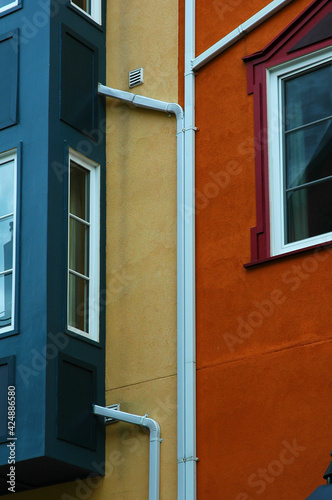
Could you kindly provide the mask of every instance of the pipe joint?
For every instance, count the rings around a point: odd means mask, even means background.
[[[98,86],[98,91],[99,95],[107,96],[112,97],[121,101],[126,102],[135,106],[156,111],[159,111],[167,113],[171,113],[175,115],[177,120],[177,134],[181,131],[183,127],[184,115],[183,109],[180,105],[176,103],[172,103],[161,101],[140,95],[108,87],[99,83]]]
[[[237,29],[240,36],[242,37],[246,35],[246,31],[243,25],[241,25],[243,24],[239,25]]]

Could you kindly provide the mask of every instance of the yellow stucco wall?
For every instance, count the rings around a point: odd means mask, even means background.
[[[130,107],[114,100],[107,99],[107,311],[106,404],[120,403],[122,410],[141,415],[147,413],[160,424],[163,441],[161,445],[161,500],[169,500],[177,497],[176,406],[176,124],[174,116]],[[144,84],[131,91],[157,99],[173,102],[178,101],[178,0],[140,1],[107,0],[107,85],[128,91],[128,71],[144,66]],[[134,426],[118,423],[107,428],[106,451],[106,478],[96,478],[44,488],[16,495],[17,500],[54,500],[89,498],[96,500],[148,500],[148,434]]]
[[[108,99],[107,172],[107,271],[108,283],[114,283],[115,288],[110,290],[107,312],[107,368],[106,372],[107,404],[119,403],[124,411],[140,414],[148,414],[160,423],[163,441],[161,448],[161,500],[176,499],[177,478],[176,439],[176,140],[176,120],[166,114],[134,108]],[[144,85],[133,88],[132,92],[163,100],[177,102],[178,56],[178,5],[176,0],[165,0],[158,2],[135,0],[129,3],[118,0],[108,3],[107,85],[128,91],[128,72],[142,66],[144,70]],[[108,480],[110,497],[119,500],[146,500],[148,496],[148,436],[132,426],[117,424],[107,429],[109,450],[123,450],[122,463],[115,467]],[[118,273],[122,280],[114,280]]]

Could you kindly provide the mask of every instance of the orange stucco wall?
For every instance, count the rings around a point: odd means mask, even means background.
[[[242,266],[250,260],[250,228],[256,225],[253,96],[248,96],[246,66],[241,58],[262,49],[310,4],[310,0],[295,0],[289,5],[199,71],[196,78],[196,165],[197,381],[197,411],[198,499],[253,500],[257,498],[303,500],[323,481],[322,476],[329,462],[329,452],[332,447],[332,336],[330,307],[332,291],[332,251],[306,252],[247,269]],[[270,2],[261,0],[197,0],[197,33],[196,56]],[[184,79],[180,70],[180,90]]]

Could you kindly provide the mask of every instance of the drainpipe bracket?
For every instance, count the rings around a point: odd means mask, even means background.
[[[113,424],[118,422],[120,421],[111,417],[104,417],[105,419],[105,425],[108,425]],[[112,405],[106,406],[107,409],[110,409],[119,411],[120,409],[120,404],[114,404]]]
[[[244,28],[242,24],[240,25],[239,25],[237,29],[239,34],[242,36],[248,35],[247,34],[246,29]]]
[[[186,459],[186,457],[179,459],[178,460],[179,465],[180,463],[184,463],[192,461],[197,462],[199,461],[198,457],[193,457],[193,456],[191,457],[187,457]]]
[[[156,437],[154,438],[150,438],[150,442],[158,442],[162,443],[163,441],[163,439],[161,438]]]
[[[191,75],[195,76],[196,77],[198,73],[199,72],[195,71],[194,67],[195,61],[196,60],[192,59],[190,61],[190,70],[186,73],[184,75],[185,77]]]
[[[188,71],[189,72],[184,73],[184,77],[193,76],[195,76],[196,77],[198,73],[193,69],[194,61],[193,59],[191,62],[191,68],[193,68]]]
[[[186,132],[192,130],[196,132],[199,131],[199,130],[200,129],[195,126],[192,127],[184,128],[183,127],[182,132]]]

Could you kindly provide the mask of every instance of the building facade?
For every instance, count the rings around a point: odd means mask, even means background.
[[[178,6],[172,0],[152,11],[148,1],[128,8],[118,1],[106,6],[106,1],[54,0],[36,2],[0,2],[0,21],[4,50],[0,56],[11,77],[9,83],[1,80],[3,101],[0,118],[3,122],[0,135],[3,172],[1,217],[3,246],[0,278],[3,308],[0,331],[1,447],[1,494],[12,493],[10,479],[14,481],[17,498],[81,498],[93,495],[102,498],[147,498],[149,485],[149,435],[143,427],[118,423],[105,429],[104,418],[92,415],[92,405],[120,404],[120,410],[154,418],[162,428],[162,445],[160,487],[162,497],[176,496],[176,417],[176,120],[164,113],[141,110],[98,96],[98,83],[128,89],[128,72],[139,67],[144,69],[144,86],[134,90],[148,92],[156,99],[177,101],[178,83]],[[9,476],[10,436],[15,440],[15,475]],[[15,434],[10,434],[7,425],[14,412],[15,407]],[[7,400],[14,391],[16,407],[10,402],[9,417]],[[7,172],[12,164],[19,165],[15,175]],[[18,269],[12,269],[14,246]],[[9,184],[16,175],[16,189]],[[15,201],[7,202],[6,191]],[[169,15],[162,19],[165,7]]]
[[[105,119],[105,106],[97,97],[97,82],[105,77],[105,33],[100,24],[101,16],[105,17],[105,6],[90,14],[76,2],[25,2],[15,1],[1,1],[1,56],[3,73],[1,80],[1,286],[0,376],[1,380],[1,493],[8,492],[8,459],[15,459],[16,492],[93,473],[93,463],[104,460],[104,429],[90,413],[91,399],[104,405],[105,355],[105,312],[99,311],[98,298],[105,284],[105,141],[96,142],[93,133],[99,122]]]
[[[330,0],[209,0],[164,0],[153,5],[147,0],[127,4],[118,0],[50,0],[37,2],[0,0],[0,58],[7,78],[0,79],[0,240],[0,445],[1,494],[11,493],[10,459],[16,452],[14,481],[17,499],[212,500],[254,500],[258,498],[304,500],[322,481],[332,438],[329,423],[331,402],[329,307],[331,288],[331,217],[330,186],[332,102],[332,8]],[[149,433],[145,426],[117,421],[105,426],[104,417],[93,415],[93,406],[120,405],[117,411],[153,419],[161,427],[160,463],[149,464]],[[151,492],[151,478],[160,475],[157,491]],[[131,85],[128,76],[133,69],[141,80]]]
[[[331,438],[329,425],[331,378],[328,373],[331,345],[331,332],[328,326],[331,274],[331,217],[330,208],[327,165],[331,165],[331,2],[294,1],[290,2],[196,2],[196,127],[196,204],[197,354],[197,494],[198,498],[243,500],[289,498],[303,500],[323,481],[322,476],[328,464]]]

